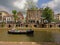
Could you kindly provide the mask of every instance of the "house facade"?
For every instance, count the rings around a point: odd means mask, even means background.
[[[5,11],[0,11],[0,23],[1,25],[3,21],[8,27],[8,25],[12,25],[12,27],[14,23],[15,24],[14,16]],[[20,21],[22,23],[24,21],[24,17],[22,13],[20,12],[18,12],[17,15],[18,19],[17,17],[17,22]],[[19,24],[20,24],[20,23],[19,22]]]
[[[60,14],[56,14],[55,16],[54,14],[54,19],[60,20]]]
[[[9,13],[4,11],[0,11],[0,22],[3,22],[4,21],[4,17],[9,15]]]
[[[0,22],[4,22],[3,21],[7,23],[9,21],[14,21],[14,16],[5,11],[0,11]],[[21,21],[21,23],[24,19],[24,17],[22,13],[20,12],[17,13],[18,18],[17,21]]]
[[[6,15],[8,16],[4,16],[3,19],[5,23],[14,22],[14,18],[13,15]]]
[[[20,12],[17,13],[18,19],[17,20],[23,23],[24,21],[24,17],[22,13]]]
[[[42,11],[40,10],[27,10],[26,22],[29,23],[37,23],[41,21],[41,19]]]

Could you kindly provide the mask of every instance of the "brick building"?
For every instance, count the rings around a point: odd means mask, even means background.
[[[27,10],[26,22],[29,23],[37,23],[41,21],[42,10]]]

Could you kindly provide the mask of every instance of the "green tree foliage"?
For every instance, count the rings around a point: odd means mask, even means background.
[[[16,10],[12,10],[12,12],[14,17],[15,23],[17,19],[18,18],[17,15],[17,11]]]
[[[53,16],[54,14],[52,10],[53,9],[51,9],[48,7],[47,7],[43,9],[42,13],[42,17],[44,17],[48,22],[49,23],[53,20]]]

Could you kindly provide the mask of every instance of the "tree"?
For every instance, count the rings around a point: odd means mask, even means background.
[[[27,1],[26,6],[27,8],[33,10],[37,10],[38,9],[37,6],[33,1],[33,0],[29,1]]]
[[[12,10],[13,16],[14,16],[15,24],[17,19],[18,18],[17,15],[17,11],[16,10]]]
[[[49,24],[53,19],[53,14],[54,14],[52,10],[53,9],[51,9],[48,7],[47,7],[43,9],[42,13],[42,17],[46,18],[44,19],[48,21]]]

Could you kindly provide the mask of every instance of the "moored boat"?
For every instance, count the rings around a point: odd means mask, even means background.
[[[28,30],[8,30],[8,34],[33,34],[34,31],[30,29]]]

